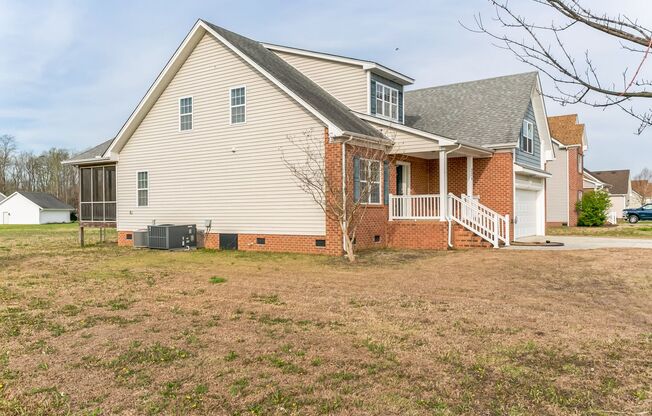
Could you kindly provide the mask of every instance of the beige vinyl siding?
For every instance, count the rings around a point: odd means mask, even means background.
[[[316,203],[298,187],[283,161],[282,154],[289,160],[301,160],[301,153],[289,143],[288,136],[301,137],[304,131],[311,130],[313,140],[323,142],[324,127],[322,123],[211,35],[207,34],[199,43],[120,152],[117,168],[118,216],[118,230],[133,230],[148,226],[154,219],[158,223],[196,224],[203,229],[205,220],[211,219],[213,232],[310,235],[325,235],[325,216]],[[230,125],[229,88],[246,85],[246,124]],[[179,132],[179,98],[193,96],[193,122],[191,131]],[[137,175],[139,171],[148,171],[149,206],[137,207]]]
[[[360,66],[304,56],[285,52],[273,51],[278,55],[328,92],[353,111],[368,113],[368,102],[369,98],[367,72]]]
[[[428,139],[418,135],[400,130],[370,121],[369,123],[388,137],[392,139],[395,143],[391,151],[392,154],[418,153],[423,152],[430,152],[439,150],[439,145],[436,141]]]
[[[560,148],[556,143],[552,143],[556,155],[556,159],[548,162],[545,169],[553,176],[546,179],[547,198],[546,199],[546,220],[549,222],[562,222],[567,223],[569,220],[569,207],[568,158],[568,151]]]

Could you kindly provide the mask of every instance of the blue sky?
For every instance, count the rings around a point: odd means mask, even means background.
[[[467,32],[458,22],[472,23],[474,13],[481,12],[489,20],[493,10],[485,0],[375,1],[173,1],[0,1],[0,134],[14,134],[21,148],[37,151],[53,146],[75,149],[84,149],[114,136],[194,23],[200,17],[255,39],[377,61],[416,78],[415,88],[490,77],[533,70],[529,66],[519,63],[507,52],[493,47],[487,37]],[[652,129],[635,136],[637,122],[616,109],[600,110],[579,105],[564,107],[549,101],[547,105],[548,115],[576,113],[587,126],[590,149],[585,161],[588,168],[596,170],[629,168],[636,172],[645,166],[652,167]],[[618,81],[624,65],[636,66],[636,62],[603,36],[579,30],[568,43],[571,49],[581,55],[588,46],[602,73]],[[611,13],[621,11],[652,26],[652,4],[646,0],[615,2],[608,0],[591,0],[591,7]],[[546,17],[534,5],[522,0],[516,3],[522,13]],[[651,57],[641,73],[644,78],[652,79],[652,61]],[[552,84],[544,77],[544,90],[552,90]]]

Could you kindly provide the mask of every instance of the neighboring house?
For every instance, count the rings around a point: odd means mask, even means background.
[[[304,137],[323,149],[327,176],[341,188],[342,177],[353,171],[354,182],[362,182],[360,170],[376,172],[356,240],[357,248],[382,247],[444,249],[450,246],[473,246],[509,242],[512,238],[545,233],[544,165],[552,150],[538,73],[529,73],[407,92],[403,90],[413,79],[378,63],[257,42],[199,19],[116,137],[65,162],[81,168],[80,227],[117,227],[119,245],[131,245],[134,231],[155,223],[198,224],[206,247],[298,252],[342,254],[342,234],[337,224],[302,190],[284,162],[301,162],[306,157],[291,145],[291,137]],[[361,148],[393,145],[391,160],[363,160],[358,157]]]
[[[591,171],[592,175],[599,180],[610,185],[608,188],[612,205],[610,210],[615,212],[618,218],[623,218],[622,210],[626,208],[640,207],[640,197],[633,191],[631,181],[629,170],[613,170],[611,171]]]
[[[600,180],[596,177],[588,170],[584,168],[583,179],[583,191],[586,192],[599,190],[603,190],[609,191],[607,190],[612,186]]]
[[[12,194],[4,200],[0,202],[0,224],[36,224],[59,223],[67,223],[71,222],[71,214],[75,209],[69,205],[61,201],[52,195],[47,193],[37,192],[25,192],[19,191]]]
[[[546,167],[552,176],[546,179],[546,218],[548,226],[576,226],[578,218],[576,203],[583,197],[584,181],[584,172],[583,161],[584,155],[588,148],[586,133],[584,124],[579,124],[577,114],[565,115],[548,117],[548,121],[555,155],[555,159],[549,162]]]

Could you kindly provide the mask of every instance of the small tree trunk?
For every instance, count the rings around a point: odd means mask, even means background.
[[[347,226],[345,221],[341,219],[340,224],[341,230],[343,234],[344,238],[344,248],[346,256],[350,263],[355,262],[356,258],[355,256],[354,249],[353,241],[349,235]]]

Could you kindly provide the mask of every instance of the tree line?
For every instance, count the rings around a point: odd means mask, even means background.
[[[19,149],[15,137],[6,134],[0,136],[0,191],[8,196],[16,191],[46,192],[51,194],[74,207],[78,206],[78,172],[73,166],[60,164],[63,161],[69,159],[75,152],[54,147],[40,153]]]

